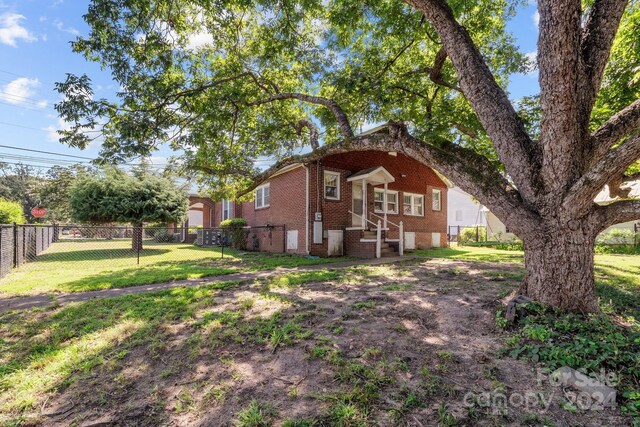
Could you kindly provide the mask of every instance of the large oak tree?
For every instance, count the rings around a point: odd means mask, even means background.
[[[99,126],[104,135],[103,156],[114,161],[147,154],[166,142],[180,153],[177,163],[204,183],[227,190],[246,188],[257,173],[255,160],[263,156],[285,158],[302,145],[310,144],[317,156],[349,149],[398,150],[442,172],[483,203],[524,240],[526,273],[521,292],[535,299],[571,310],[596,311],[592,247],[597,234],[611,224],[640,218],[640,201],[623,199],[603,207],[592,201],[608,182],[614,195],[626,196],[621,188],[629,169],[640,156],[640,103],[630,58],[616,57],[607,70],[611,49],[637,53],[637,4],[621,0],[538,0],[540,20],[537,61],[540,97],[519,101],[514,107],[505,89],[510,73],[529,71],[532,65],[517,49],[505,29],[505,21],[514,13],[519,1],[415,0],[350,1],[344,0],[226,0],[215,2],[208,0],[92,0],[85,18],[92,32],[72,45],[76,51],[110,69],[122,89],[116,102],[93,98],[89,77],[70,75],[58,88],[67,97],[56,108],[73,127],[62,133],[62,142],[84,148],[95,134],[86,132]],[[366,123],[390,122],[386,132],[357,136],[354,130]],[[599,91],[625,95],[603,99]],[[622,21],[626,33],[615,38]]]

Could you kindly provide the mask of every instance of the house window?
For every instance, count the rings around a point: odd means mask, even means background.
[[[258,210],[258,208],[265,208],[270,206],[270,186],[271,185],[267,184],[256,188],[255,193],[255,206]]]
[[[434,189],[433,191],[432,189],[432,210],[435,211],[441,211],[441,190]]]
[[[416,194],[404,193],[403,202],[403,211],[405,215],[424,216],[424,196]]]
[[[339,200],[340,198],[340,173],[336,172],[326,171],[324,173],[324,193],[326,199]]]
[[[232,218],[232,204],[229,200],[223,199],[222,202],[222,216],[221,218],[224,222],[224,220]]]
[[[387,213],[398,214],[398,192],[387,190]],[[376,213],[384,213],[384,189],[375,188],[374,191],[374,209]]]
[[[456,221],[462,221],[463,219],[463,211],[461,210],[456,210]]]

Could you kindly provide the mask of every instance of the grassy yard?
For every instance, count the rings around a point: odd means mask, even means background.
[[[597,292],[602,310],[607,313],[613,314],[622,317],[626,321],[640,326],[640,255],[595,254],[595,262]],[[482,247],[462,246],[464,247],[455,247],[416,251],[415,254],[422,256],[484,262],[505,262],[522,263],[525,255],[520,251],[508,251]],[[525,276],[523,271],[519,277]]]
[[[51,292],[75,292],[126,287],[185,279],[222,275],[243,271],[252,271],[315,264],[329,263],[345,259],[311,259],[299,256],[292,256],[281,254],[264,254],[238,251],[228,248],[224,248],[224,259],[220,248],[206,248],[188,244],[158,243],[146,242],[138,262],[137,254],[130,250],[130,239],[115,239],[110,241],[98,240],[62,241],[54,244],[37,258],[35,262],[28,263],[13,271],[6,277],[0,280],[0,294],[29,294]]]
[[[245,283],[230,281],[0,314],[0,425],[163,425],[310,426],[434,425],[443,426],[575,426],[631,425],[640,408],[640,343],[637,296],[640,260],[632,256],[598,255],[598,290],[604,314],[585,317],[561,313],[532,304],[516,326],[502,323],[499,300],[516,290],[523,274],[522,253],[467,247],[415,252],[419,258],[394,265],[360,266],[337,271],[328,268],[310,272],[292,272]],[[539,383],[533,367],[555,367],[564,365],[596,371],[602,368],[618,374],[621,410],[581,411],[557,387]],[[248,271],[319,262],[302,257],[233,253],[223,263],[217,250],[171,245],[194,269],[212,267]],[[467,395],[536,395],[533,407],[485,407]],[[145,257],[144,270],[168,261],[158,254]],[[114,264],[103,276],[119,272]],[[551,402],[548,407],[537,406],[542,400]],[[96,272],[86,272],[86,281]]]

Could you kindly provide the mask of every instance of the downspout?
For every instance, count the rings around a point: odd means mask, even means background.
[[[309,241],[309,219],[310,207],[309,176],[309,169],[307,165],[303,164],[303,166],[306,172],[306,182],[305,191],[306,195],[305,206],[306,210],[305,227],[305,249],[307,254],[311,253],[310,252]]]

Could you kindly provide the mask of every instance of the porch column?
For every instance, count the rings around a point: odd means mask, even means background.
[[[380,258],[381,256],[381,222],[378,218],[377,224],[376,237],[376,258]]]
[[[388,229],[387,219],[387,215],[388,205],[387,198],[388,184],[385,180],[384,185],[384,192],[383,197],[384,209],[383,207],[384,215],[384,229]]]
[[[367,194],[366,179],[362,179],[362,190],[363,194],[362,201],[362,227],[366,229],[368,225],[367,220],[367,214],[366,210],[367,202]]]

